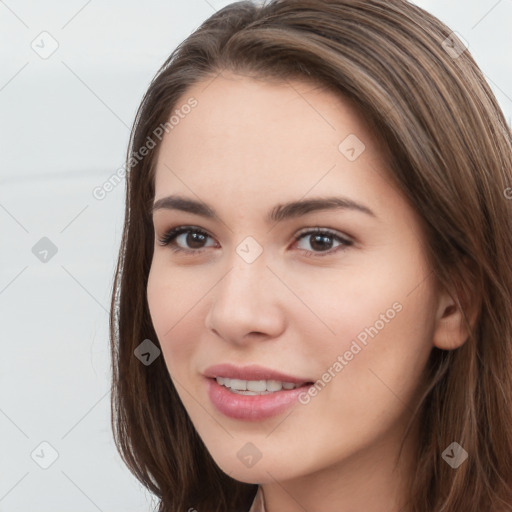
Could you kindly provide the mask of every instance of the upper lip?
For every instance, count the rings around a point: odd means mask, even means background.
[[[282,382],[299,384],[311,382],[309,379],[289,375],[258,365],[250,365],[242,367],[236,366],[232,364],[226,363],[211,366],[206,369],[204,373],[205,376],[211,378],[221,377],[233,379],[248,380],[273,380]]]

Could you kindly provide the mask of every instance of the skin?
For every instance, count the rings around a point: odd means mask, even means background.
[[[219,216],[210,220],[187,212],[161,209],[154,212],[155,244],[147,291],[148,304],[167,368],[193,424],[219,467],[238,481],[261,484],[268,512],[323,511],[349,512],[359,510],[381,512],[398,510],[414,465],[413,448],[417,440],[414,427],[406,443],[399,464],[395,464],[404,428],[416,403],[421,374],[433,345],[449,350],[461,345],[468,336],[460,326],[460,313],[449,293],[440,289],[425,257],[426,244],[416,212],[393,184],[387,169],[385,150],[350,102],[307,82],[272,83],[226,72],[216,78],[192,86],[177,103],[178,107],[194,96],[199,105],[163,138],[156,165],[155,201],[174,193],[205,202],[213,207]],[[277,417],[253,422],[231,419],[219,413],[208,398],[203,372],[209,365],[227,362],[237,365],[258,364],[316,382],[348,350],[352,342],[397,302],[402,308],[306,405],[298,403]],[[334,195],[347,197],[370,208],[376,217],[354,210],[320,211],[269,225],[264,217],[276,204],[294,200]],[[158,242],[171,227],[192,225],[206,231],[209,237],[196,244],[185,233],[173,241],[180,247],[200,254],[177,253]],[[314,234],[295,241],[294,235],[305,228],[327,228],[354,242],[344,247],[333,237],[324,245],[315,244]],[[236,253],[236,247],[249,235],[262,247],[263,253],[250,265]],[[365,150],[352,162],[337,146],[351,133],[365,144]],[[253,467],[245,467],[236,454],[248,441],[257,447],[262,457]]]

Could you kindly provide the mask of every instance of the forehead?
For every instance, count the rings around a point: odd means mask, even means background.
[[[243,76],[225,73],[215,78],[198,83],[188,89],[176,103],[172,112],[177,114],[173,128],[163,137],[156,167],[155,196],[161,196],[176,192],[203,197],[218,196],[221,201],[234,195],[241,200],[287,199],[283,194],[296,200],[308,193],[331,194],[334,190],[363,197],[363,191],[385,173],[385,164],[378,142],[372,135],[365,120],[350,102],[318,85],[306,82],[292,81],[281,83],[258,80]],[[180,109],[192,100],[196,102],[194,109]]]

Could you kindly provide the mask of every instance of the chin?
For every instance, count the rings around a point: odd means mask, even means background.
[[[287,464],[285,460],[281,460],[275,461],[273,457],[265,458],[263,454],[260,459],[255,462],[250,460],[244,461],[243,456],[239,458],[237,453],[232,457],[227,458],[225,452],[219,457],[213,457],[216,463],[222,471],[232,478],[243,483],[254,484],[263,484],[290,479],[297,475],[290,473],[290,464]],[[297,471],[297,466],[293,468]]]

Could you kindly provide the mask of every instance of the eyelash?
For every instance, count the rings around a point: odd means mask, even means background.
[[[318,228],[304,230],[298,233],[294,237],[296,242],[310,235],[319,235],[317,234],[327,235],[342,243],[341,245],[331,250],[318,252],[299,249],[306,252],[306,257],[322,257],[327,256],[353,245],[353,241],[343,237],[331,230],[317,227]],[[180,235],[184,233],[196,233],[211,238],[209,234],[201,229],[193,226],[178,226],[167,231],[162,238],[158,238],[159,245],[166,246],[172,242]],[[193,256],[199,255],[208,248],[194,249],[185,249],[175,246],[171,248],[173,252],[187,253]]]

